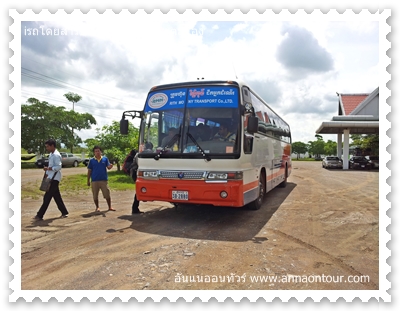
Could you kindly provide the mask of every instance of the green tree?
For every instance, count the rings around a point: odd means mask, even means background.
[[[305,154],[308,150],[308,145],[302,142],[295,142],[293,143],[292,144],[292,152],[296,154],[297,155],[297,159],[299,159],[300,155],[301,154]]]
[[[21,106],[21,147],[32,152],[38,152],[44,155],[45,151],[44,142],[50,138],[56,139],[59,147],[62,143],[68,146],[82,142],[81,138],[76,135],[72,136],[71,128],[81,129],[90,129],[92,124],[96,124],[96,121],[92,115],[87,113],[82,114],[71,111],[66,111],[64,107],[57,107],[45,101],[42,102],[35,98],[30,98],[26,101],[30,104]]]
[[[75,93],[69,92],[63,95],[66,97],[68,101],[72,102],[73,106],[73,107],[72,111],[75,112],[74,109],[75,103],[79,102],[82,98],[81,96]],[[76,136],[74,134],[74,126],[72,126],[71,131],[71,133],[72,141],[68,143],[67,147],[70,148],[70,152],[73,153],[73,147],[79,143],[83,142],[78,140],[80,139],[75,140]],[[72,115],[71,118],[72,118],[72,122],[76,121],[75,118],[77,116]]]
[[[120,134],[119,121],[112,121],[112,124],[103,126],[101,129],[96,129],[97,134],[94,138],[85,140],[85,142],[89,149],[89,153],[92,157],[93,153],[92,150],[95,145],[99,145],[103,149],[103,154],[107,156],[110,161],[116,162],[118,170],[121,170],[120,166],[123,162],[127,154],[133,149],[138,150],[139,133],[139,129],[135,128],[130,122],[129,125],[128,135],[124,135]]]
[[[72,102],[73,106],[73,109],[72,109],[74,112],[74,107],[75,103],[79,102],[82,98],[81,96],[75,93],[69,92],[63,95],[63,96],[67,98],[68,101]]]
[[[329,140],[325,143],[324,150],[324,154],[327,155],[337,155],[337,142],[331,141],[333,140]]]
[[[75,133],[74,133],[73,129],[79,131],[83,129],[90,129],[92,124],[96,124],[96,121],[93,116],[89,113],[78,113],[74,111],[69,111],[64,115],[62,117],[62,121],[69,125],[62,134],[61,139],[67,148],[72,152],[74,147],[83,142],[81,138]]]
[[[350,137],[352,141],[351,146],[359,147],[361,149],[366,153],[374,155],[379,155],[379,134],[352,134]]]
[[[323,139],[321,135],[316,135],[314,136],[318,139],[315,141],[309,141],[309,150],[310,154],[312,154],[316,156],[319,156],[324,153],[325,141],[324,143]]]

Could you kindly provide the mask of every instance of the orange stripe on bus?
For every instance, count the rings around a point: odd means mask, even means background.
[[[251,182],[247,184],[244,184],[243,187],[243,191],[246,192],[250,190],[258,187],[258,182],[257,180],[252,182]]]

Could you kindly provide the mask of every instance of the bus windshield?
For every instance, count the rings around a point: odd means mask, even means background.
[[[238,87],[230,86],[201,86],[203,87],[160,90],[149,93],[144,110],[143,135],[141,142],[146,153],[161,153],[168,157],[197,157],[203,154],[222,156],[238,154],[240,143],[240,123]]]

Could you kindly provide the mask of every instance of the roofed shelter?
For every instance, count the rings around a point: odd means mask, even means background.
[[[371,94],[341,94],[337,93],[339,101],[338,116],[333,116],[331,121],[322,122],[316,132],[318,134],[337,134],[337,156],[341,158],[343,149],[343,159],[349,159],[349,142],[350,134],[379,134],[379,88],[376,88]],[[343,169],[348,169],[348,161],[343,161]],[[343,148],[341,147],[343,140]]]

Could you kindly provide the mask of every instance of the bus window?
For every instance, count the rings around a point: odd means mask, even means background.
[[[182,125],[183,119],[183,109],[178,109],[180,110],[169,110],[162,112],[162,124],[161,128],[163,133],[167,134],[169,129],[172,128],[178,128]]]
[[[245,134],[244,137],[244,145],[243,143],[244,153],[247,154],[251,154],[253,150],[253,143],[254,137],[253,135]]]
[[[159,120],[159,114],[157,113],[150,113],[145,116],[144,129],[144,141],[148,142],[153,144],[153,146],[157,146],[158,144],[159,132],[158,128]]]

